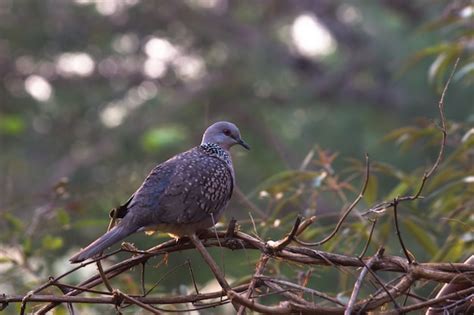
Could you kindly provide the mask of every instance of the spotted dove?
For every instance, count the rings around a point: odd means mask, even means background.
[[[204,134],[200,145],[171,158],[153,169],[138,189],[125,204],[115,210],[114,216],[121,219],[117,225],[69,259],[73,263],[77,263],[98,255],[107,248],[135,232],[150,229],[155,229],[181,237],[211,227],[216,223],[226,206],[231,196],[235,182],[235,176],[229,149],[237,143],[247,149],[250,147],[241,139],[239,130],[236,125],[228,122],[220,121],[208,127]]]

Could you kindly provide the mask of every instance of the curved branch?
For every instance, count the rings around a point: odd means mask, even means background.
[[[363,185],[359,194],[357,197],[349,206],[345,211],[337,223],[333,231],[326,237],[322,240],[318,242],[312,243],[305,242],[300,240],[296,238],[294,240],[301,245],[306,246],[319,246],[327,242],[333,238],[337,233],[345,220],[350,213],[355,207],[363,197],[367,187],[370,175],[370,162],[368,154],[366,154],[366,164],[365,177]]]

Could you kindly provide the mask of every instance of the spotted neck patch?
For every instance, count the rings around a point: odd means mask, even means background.
[[[231,165],[232,163],[231,158],[228,152],[220,147],[218,144],[212,143],[204,143],[200,145],[200,147],[207,155],[216,157],[224,161],[227,165]]]

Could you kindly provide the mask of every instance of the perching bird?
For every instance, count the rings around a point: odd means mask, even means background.
[[[248,145],[242,140],[238,127],[230,122],[221,121],[213,124],[205,132],[200,145],[173,157],[154,168],[137,191],[130,198],[127,202],[116,210],[115,217],[122,219],[116,226],[69,259],[73,263],[77,263],[97,255],[107,248],[135,232],[150,229],[155,229],[178,236],[190,235],[198,231],[212,227],[217,221],[225,208],[232,194],[235,179],[232,161],[229,151],[231,147],[238,144],[249,150]]]

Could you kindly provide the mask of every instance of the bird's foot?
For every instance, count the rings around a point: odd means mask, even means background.
[[[179,245],[183,245],[190,242],[190,238],[186,236],[182,236],[182,237],[175,238],[176,242],[176,245],[181,246]]]

